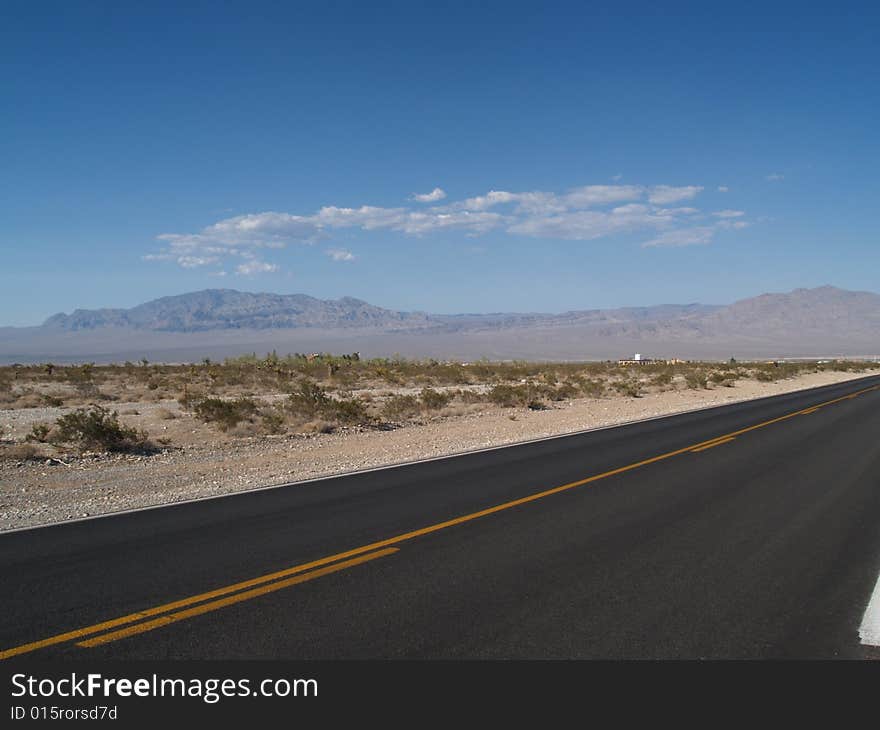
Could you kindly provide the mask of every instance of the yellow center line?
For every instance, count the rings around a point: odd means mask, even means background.
[[[110,620],[1,651],[0,660],[81,638],[209,600],[284,577],[304,572],[366,553],[372,552],[532,502],[569,490],[671,458],[698,448],[715,444],[723,439],[730,439],[795,417],[811,410],[850,399],[867,392],[880,389],[880,385],[866,388],[849,395],[837,398],[704,441],[559,486],[418,529],[279,571]]]
[[[61,634],[6,650],[0,652],[0,660],[80,638],[171,611],[211,599],[302,572],[325,565],[334,561],[330,558],[325,558],[264,575],[151,608]]]
[[[92,647],[156,629],[178,621],[190,618],[311,580],[382,557],[398,552],[399,548],[389,548],[384,550],[377,551],[277,582],[272,583],[182,611],[165,615],[153,620],[138,624],[76,643],[81,647]]]
[[[715,441],[702,446],[691,449],[693,453],[699,452],[719,446],[737,440],[731,436],[726,438],[722,438]]]

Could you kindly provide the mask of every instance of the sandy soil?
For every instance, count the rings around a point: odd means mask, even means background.
[[[761,397],[864,377],[864,373],[822,372],[773,383],[740,380],[733,388],[670,391],[631,398],[580,399],[555,404],[549,410],[502,409],[482,404],[461,407],[453,414],[391,430],[346,429],[327,434],[239,437],[219,434],[205,440],[204,427],[182,412],[176,402],[114,404],[122,419],[146,428],[155,438],[167,437],[174,446],[154,456],[88,455],[64,461],[0,461],[0,531],[227,493],[460,452]],[[33,424],[54,419],[63,409],[33,408],[0,411],[3,438],[21,438]]]

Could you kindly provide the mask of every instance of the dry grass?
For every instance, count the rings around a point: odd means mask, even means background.
[[[734,387],[740,381],[773,382],[820,370],[859,372],[880,365],[861,362],[693,362],[674,364],[652,363],[639,366],[620,366],[614,362],[565,363],[413,360],[390,358],[363,360],[353,356],[252,356],[188,365],[137,364],[49,366],[45,365],[0,367],[0,408],[90,407],[116,401],[126,404],[120,415],[131,417],[127,424],[151,423],[162,432],[164,444],[208,428],[207,438],[248,438],[266,434],[325,433],[341,427],[387,427],[492,409],[545,409],[573,399],[637,398],[647,394],[690,389],[697,391]],[[136,404],[150,404],[176,399],[182,412],[167,407],[139,408]],[[52,438],[33,439],[39,449],[50,450]]]
[[[35,461],[47,458],[42,450],[32,443],[22,443],[20,444],[4,444],[0,445],[0,459],[12,461]]]

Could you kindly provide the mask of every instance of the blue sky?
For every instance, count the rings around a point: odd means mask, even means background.
[[[5,1],[0,34],[0,248],[0,324],[28,325],[74,307],[129,306],[160,296],[213,287],[362,298],[385,307],[443,312],[547,311],[668,302],[724,303],[759,293],[826,284],[877,291],[878,162],[877,5],[837,3],[822,10],[802,3],[628,3],[624,8],[588,3],[239,3],[209,4],[46,3]]]

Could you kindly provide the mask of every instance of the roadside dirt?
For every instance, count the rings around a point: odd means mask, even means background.
[[[552,404],[550,409],[502,408],[484,403],[461,405],[443,414],[387,431],[355,427],[328,433],[248,436],[226,434],[209,429],[181,410],[177,401],[114,403],[122,422],[142,428],[174,445],[153,456],[90,454],[46,460],[0,460],[0,530],[28,527],[140,507],[164,504],[461,452],[777,394],[864,377],[865,373],[819,372],[773,383],[740,380],[732,387],[716,387],[710,390],[681,389],[632,397],[581,398]],[[21,439],[35,423],[54,419],[66,409],[30,408],[0,411],[4,439]]]

